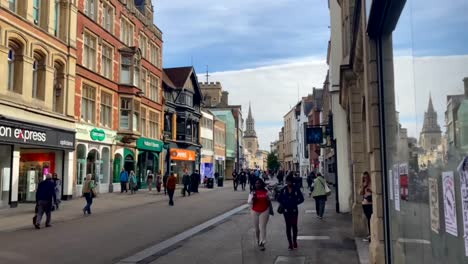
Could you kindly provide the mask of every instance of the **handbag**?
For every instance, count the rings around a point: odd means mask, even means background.
[[[284,207],[280,204],[277,209],[278,214],[283,214],[285,210],[284,211]]]
[[[328,185],[328,184],[325,183],[325,184],[321,181],[323,180],[319,180],[324,187],[326,195],[329,196],[331,195],[331,190]]]

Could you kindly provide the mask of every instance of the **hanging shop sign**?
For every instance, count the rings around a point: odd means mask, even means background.
[[[171,149],[170,153],[172,161],[173,160],[180,160],[191,161],[195,161],[196,159],[196,155],[195,151],[188,150],[182,149]]]
[[[157,152],[162,152],[164,145],[165,144],[161,141],[147,138],[140,137],[137,141],[136,143],[137,145],[137,149],[141,150],[145,150]]]
[[[116,136],[116,132],[111,130],[101,128],[97,128],[93,126],[82,124],[75,124],[77,133],[75,137],[79,140],[84,141],[93,141],[99,143],[107,144],[111,145]]]
[[[457,222],[457,218],[455,194],[455,186],[454,175],[453,171],[442,172],[443,189],[444,203],[445,226],[446,232],[454,236],[458,236]]]
[[[27,123],[10,120],[0,120],[0,142],[4,142],[16,144],[36,145],[39,146],[52,147],[64,149],[74,149],[75,133],[71,131],[59,130],[53,128]]]

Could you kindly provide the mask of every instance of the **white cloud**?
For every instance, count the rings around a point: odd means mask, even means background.
[[[230,104],[242,104],[244,119],[247,118],[249,102],[251,102],[253,114],[257,125],[256,129],[258,134],[261,148],[268,150],[271,142],[277,139],[279,130],[281,129],[283,117],[290,109],[294,105],[298,102],[298,98],[306,95],[312,92],[312,87],[322,88],[328,67],[324,60],[304,59],[299,59],[298,62],[243,70],[212,73],[210,81],[220,81],[224,89],[229,92],[229,98]],[[199,80],[205,80],[201,75]]]

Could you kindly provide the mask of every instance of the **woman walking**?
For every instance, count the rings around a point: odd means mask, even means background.
[[[86,204],[84,208],[83,207],[83,212],[85,215],[88,214],[90,215],[91,213],[91,207],[93,200],[93,199],[96,195],[95,190],[95,184],[93,180],[92,179],[92,175],[90,174],[88,174],[84,183],[83,184],[83,189],[82,193],[86,200]]]
[[[162,179],[161,175],[161,171],[159,171],[156,177],[156,184],[157,192],[160,193],[161,191]]]
[[[298,228],[298,216],[299,212],[298,209],[298,205],[304,202],[304,198],[302,193],[300,189],[294,186],[294,177],[290,174],[286,179],[287,186],[283,188],[278,199],[278,203],[279,202],[282,209],[286,225],[286,232],[289,245],[288,249],[291,250],[296,249],[298,246],[297,242]]]
[[[249,194],[249,204],[252,204],[252,209],[251,213],[253,218],[254,224],[257,243],[261,251],[265,251],[266,237],[266,231],[267,225],[269,218],[270,204],[271,204],[266,186],[266,185],[262,179],[257,179],[255,183],[255,190]]]
[[[55,207],[58,211],[61,202],[61,198],[62,182],[58,177],[57,173],[53,173],[52,179],[53,179],[55,186],[56,199],[55,202]]]
[[[129,187],[132,195],[133,194],[134,194],[136,190],[137,182],[135,174],[133,170],[131,172],[130,170],[129,181]]]
[[[326,186],[327,184],[321,173],[317,173],[317,177],[314,181],[314,189],[312,193],[313,198],[315,199],[317,216],[319,219],[323,219],[324,211],[327,198]]]
[[[364,239],[365,242],[369,242],[371,241],[370,230],[370,220],[373,212],[372,199],[371,179],[369,174],[366,170],[363,174],[362,179],[362,184],[360,189],[360,193],[363,197],[362,203],[362,207],[365,215],[367,219],[368,229],[369,234],[367,238]]]
[[[147,177],[147,181],[148,191],[151,192],[152,190],[152,188],[154,177],[153,173],[151,171],[147,171],[149,172]]]

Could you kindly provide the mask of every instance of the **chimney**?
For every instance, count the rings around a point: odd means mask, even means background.
[[[468,100],[468,77],[466,77],[463,79],[464,85],[464,89],[465,99]]]
[[[225,91],[222,92],[221,102],[222,104],[227,106],[228,104],[228,100],[229,92]]]

